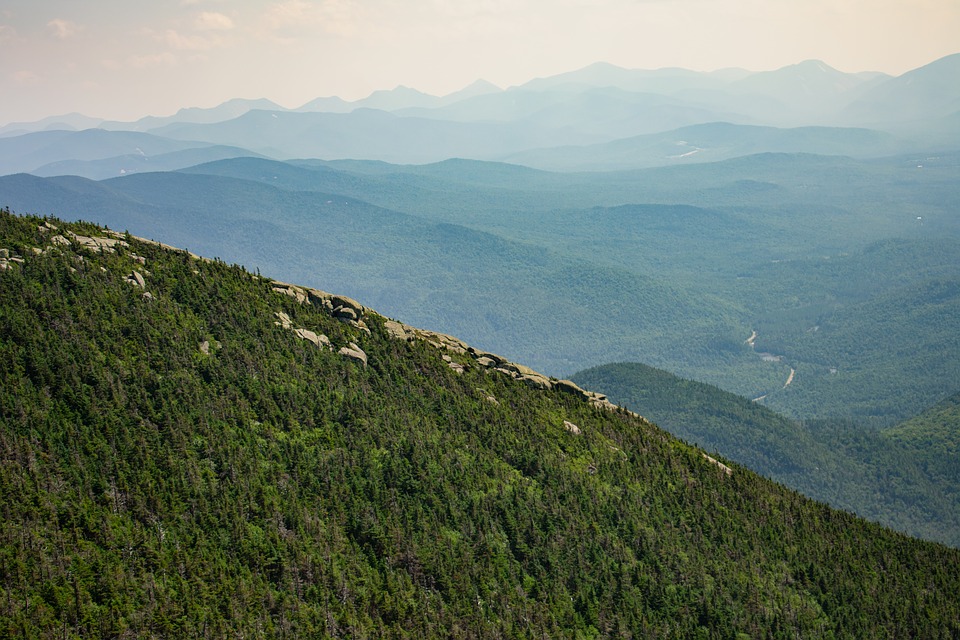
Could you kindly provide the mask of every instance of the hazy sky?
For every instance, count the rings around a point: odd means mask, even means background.
[[[334,95],[353,100],[402,83],[436,95],[453,92],[481,77],[503,87],[605,61],[629,68],[684,67],[704,71],[734,66],[760,71],[815,58],[844,71],[875,70],[898,74],[960,50],[960,0],[162,0],[1,0],[0,5],[0,124],[71,112],[128,121],[146,115],[168,115],[185,106],[213,106],[232,97],[267,98],[294,108],[316,97]]]

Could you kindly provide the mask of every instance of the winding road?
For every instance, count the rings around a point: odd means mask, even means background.
[[[749,345],[751,349],[755,352],[755,342],[758,336],[757,330],[752,330],[750,337],[745,340],[745,344]],[[792,367],[790,367],[790,372],[782,388],[785,389],[790,386],[793,382],[797,371]],[[772,358],[782,363],[784,356],[777,354],[768,354],[756,354],[760,357],[766,359]],[[764,394],[752,400],[754,402],[759,402],[764,400],[769,394]]]

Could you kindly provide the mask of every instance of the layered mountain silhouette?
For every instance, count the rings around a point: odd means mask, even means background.
[[[427,163],[454,157],[531,163],[565,169],[632,168],[701,160],[709,156],[685,153],[695,149],[649,149],[644,153],[623,153],[636,136],[660,134],[696,125],[720,123],[789,128],[828,127],[826,137],[844,138],[858,134],[833,127],[872,128],[877,136],[894,135],[883,144],[856,148],[807,137],[804,145],[786,145],[782,140],[758,141],[754,134],[752,152],[801,150],[817,153],[877,156],[903,152],[949,148],[960,140],[960,95],[955,82],[958,53],[894,78],[878,73],[844,73],[816,59],[758,74],[733,68],[704,74],[681,69],[630,70],[603,63],[503,90],[481,80],[448,96],[434,97],[403,85],[351,103],[335,97],[319,98],[291,111],[266,100],[233,100],[209,109],[188,108],[168,117],[146,117],[132,123],[104,122],[75,115],[7,125],[0,133],[10,137],[57,127],[70,130],[93,126],[112,131],[137,131],[171,139],[193,148],[214,145],[240,148],[273,158],[374,159],[400,163]],[[99,149],[93,141],[83,153],[68,145],[46,163],[66,162],[65,168],[85,170],[67,161],[119,158],[136,151],[130,144],[120,154],[88,157]],[[38,171],[42,166],[6,153],[0,156],[10,171]],[[82,174],[94,178],[122,163],[112,160]]]

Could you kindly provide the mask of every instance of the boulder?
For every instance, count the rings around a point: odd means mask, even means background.
[[[308,299],[306,292],[301,288],[294,285],[289,285],[282,283],[274,283],[273,290],[278,293],[292,297],[299,303],[301,304],[305,303]]]
[[[346,296],[338,295],[330,295],[329,299],[334,308],[343,307],[352,309],[358,317],[363,315],[365,309],[360,303],[353,299]]]
[[[384,327],[388,334],[395,339],[404,340],[412,339],[415,335],[408,330],[407,326],[399,322],[391,320],[386,320],[384,323]]]
[[[575,424],[564,419],[564,426],[566,430],[575,435],[581,435],[582,432],[580,428]]]
[[[332,348],[332,345],[328,337],[322,334],[318,334],[310,330],[303,328],[298,328],[293,330],[297,336],[314,344],[319,348]]]
[[[509,362],[505,359],[495,354],[471,347],[466,348],[478,361],[482,358],[487,358],[493,361],[497,367]]]
[[[345,306],[339,306],[334,308],[333,315],[337,318],[342,320],[354,322],[358,320],[359,316],[356,310],[351,307]]]
[[[285,329],[289,329],[292,328],[292,324],[291,320],[287,314],[283,312],[276,312],[275,315],[278,319],[278,322],[274,323]]]
[[[339,354],[359,362],[366,366],[367,364],[367,355],[355,343],[351,342],[347,347],[343,347],[339,350]]]
[[[554,383],[554,388],[560,391],[574,395],[586,400],[590,397],[588,393],[581,388],[575,383],[569,380],[559,380]]]
[[[92,237],[82,236],[68,231],[67,234],[76,242],[84,248],[98,251],[102,253],[114,253],[117,246],[124,247],[129,247],[128,243],[115,237],[108,238],[102,237]]]
[[[525,375],[521,374],[519,379],[532,388],[543,390],[550,390],[553,386],[551,381],[544,376],[538,374],[534,375]]]
[[[728,466],[722,463],[708,455],[704,453],[703,456],[706,460],[712,464],[716,465],[722,472],[729,476],[733,474],[733,470]]]
[[[132,284],[139,286],[141,288],[145,288],[145,281],[143,275],[136,271],[134,271],[126,276],[126,280]]]

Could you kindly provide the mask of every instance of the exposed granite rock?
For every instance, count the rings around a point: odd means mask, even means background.
[[[323,297],[328,297],[335,312],[338,308],[345,309],[351,309],[360,318],[365,312],[365,307],[355,300],[346,296],[326,293],[318,290],[312,290],[311,293]]]
[[[285,329],[292,329],[292,321],[286,313],[282,312],[277,312],[273,315],[279,319],[275,324]]]
[[[359,362],[366,366],[367,364],[367,355],[355,343],[351,342],[348,347],[343,347],[339,350],[339,354]]]
[[[521,374],[517,378],[529,386],[535,388],[543,390],[550,390],[553,386],[552,382],[547,378],[539,374],[533,375],[525,375]]]
[[[733,474],[733,470],[728,466],[722,463],[710,456],[704,453],[703,456],[707,461],[715,465],[724,473],[729,476]]]
[[[297,300],[298,303],[302,304],[307,302],[308,298],[305,291],[298,287],[292,285],[282,286],[275,286],[272,287],[275,292],[292,297]]]
[[[384,328],[390,336],[396,339],[405,341],[414,339],[416,334],[407,331],[406,325],[393,320],[386,320],[384,323]]]
[[[323,309],[335,317],[346,323],[358,328],[369,334],[371,330],[362,319],[367,310],[358,302],[346,296],[332,294],[319,290],[273,280],[272,287],[275,292],[292,297],[300,304],[310,303]]]
[[[129,247],[127,242],[116,237],[94,237],[82,236],[69,231],[65,233],[75,242],[84,248],[97,251],[104,253],[112,253],[116,251],[116,247]]]
[[[575,424],[564,419],[564,427],[570,432],[576,435],[581,435],[582,432],[580,428]]]
[[[316,333],[310,330],[303,328],[294,329],[294,333],[303,339],[313,343],[319,348],[323,349],[325,348],[332,349],[332,345],[329,339],[326,335]]]
[[[356,311],[351,307],[339,306],[334,309],[333,314],[335,318],[351,321],[357,321],[359,318]]]
[[[126,280],[132,284],[139,286],[141,288],[145,288],[145,281],[143,275],[136,271],[134,271],[126,276]]]
[[[289,316],[283,312],[275,312],[274,316],[278,319],[275,324],[286,330],[292,330],[297,336],[314,344],[319,348],[324,349],[332,349],[332,343],[326,335],[317,333],[311,330],[304,328],[298,328],[294,326]]]
[[[569,380],[559,380],[554,383],[554,388],[562,392],[568,393],[580,397],[585,400],[590,399],[586,392],[575,383]]]
[[[220,342],[216,340],[205,340],[198,344],[199,350],[206,355],[210,355],[211,350],[218,350],[223,346]]]

